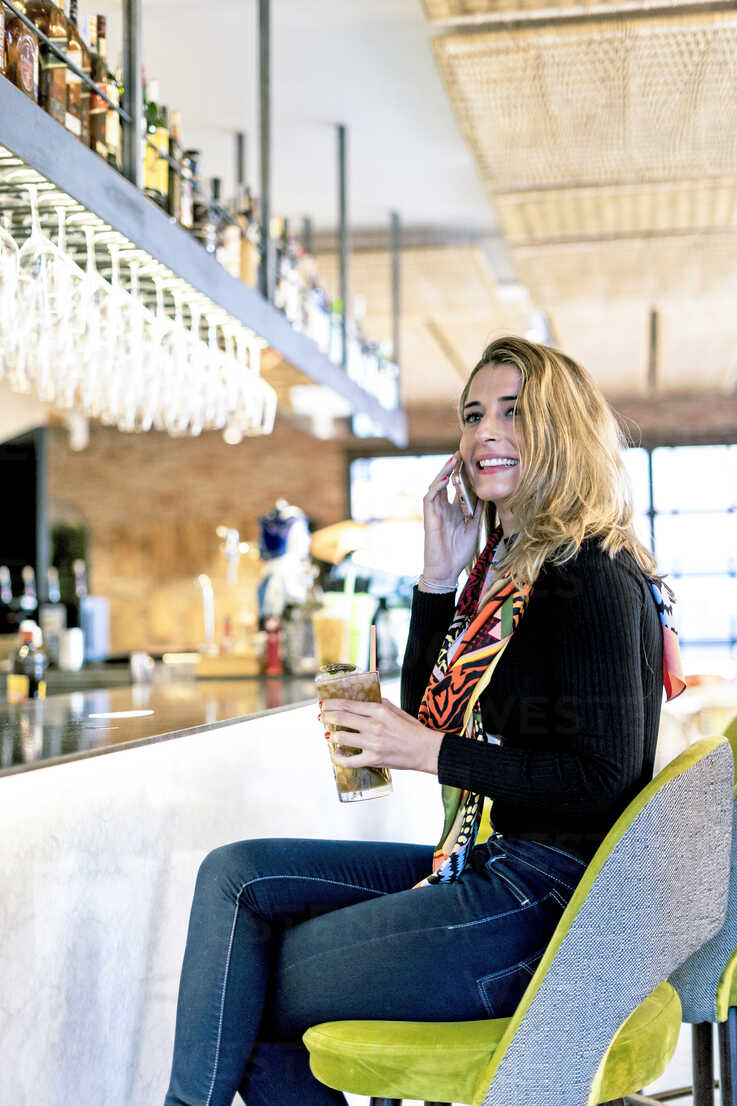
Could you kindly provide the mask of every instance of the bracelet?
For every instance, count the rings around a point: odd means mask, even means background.
[[[421,574],[418,581],[426,592],[433,594],[441,594],[451,592],[455,592],[457,587],[457,579],[453,579],[444,581],[440,581],[428,580],[425,576]]]

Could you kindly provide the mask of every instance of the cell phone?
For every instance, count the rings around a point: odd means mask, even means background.
[[[455,489],[456,495],[463,517],[467,520],[471,519],[475,511],[477,504],[477,497],[471,489],[464,469],[462,460],[460,458],[452,472],[452,482]]]

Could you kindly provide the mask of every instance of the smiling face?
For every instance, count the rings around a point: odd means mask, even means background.
[[[519,418],[514,418],[515,401],[522,387],[522,375],[516,367],[507,364],[497,365],[489,364],[480,369],[471,382],[461,415],[463,426],[460,447],[462,459],[472,487],[479,499],[496,503],[505,534],[510,533],[511,518],[505,522],[504,501],[517,487],[520,476],[520,458],[524,443]]]

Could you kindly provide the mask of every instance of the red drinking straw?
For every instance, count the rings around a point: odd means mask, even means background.
[[[376,641],[376,627],[373,623],[370,628],[370,666],[369,670],[373,672],[377,672]]]

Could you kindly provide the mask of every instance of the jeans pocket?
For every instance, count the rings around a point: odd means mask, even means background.
[[[490,872],[490,879],[496,877],[502,880],[515,898],[520,906],[525,906],[530,904],[531,898],[518,881],[514,879],[506,872],[501,870],[500,866],[497,864],[491,867]]]
[[[511,967],[479,978],[476,982],[480,997],[490,1018],[509,1017],[514,1013],[545,951],[546,946],[524,961]]]

